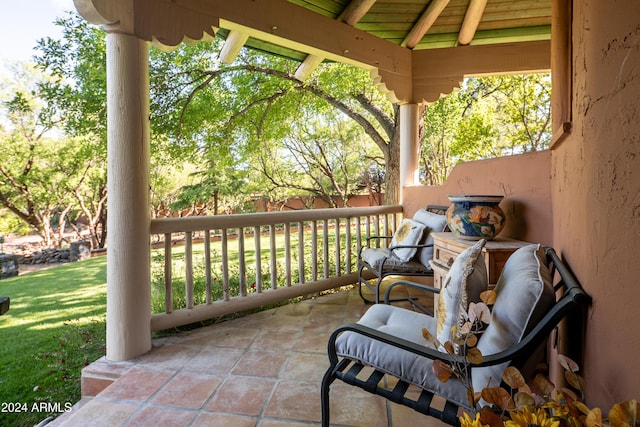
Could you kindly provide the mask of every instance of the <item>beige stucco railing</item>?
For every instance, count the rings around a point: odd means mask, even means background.
[[[383,206],[379,207],[324,209],[199,217],[158,219],[151,220],[151,240],[164,240],[164,282],[165,304],[164,313],[152,314],[151,325],[152,331],[175,327],[266,305],[357,282],[356,257],[365,235],[391,235],[402,213],[402,206]],[[206,301],[201,304],[194,304],[194,283],[193,260],[194,236],[201,237],[204,245],[204,262],[206,289]],[[185,308],[174,309],[172,258],[178,241],[184,245]],[[266,235],[269,241],[268,262],[269,277],[266,281],[262,273],[263,267],[261,239]],[[214,301],[212,288],[212,273],[222,278],[223,297]],[[229,265],[237,261],[238,288],[235,295],[230,286],[231,275]],[[211,242],[214,238],[221,241],[220,260],[212,264]],[[230,259],[228,241],[237,240],[237,259]],[[247,273],[247,253],[255,255],[254,274]],[[284,252],[284,266],[276,263],[278,251]],[[284,274],[286,284],[277,284],[278,273]],[[292,246],[297,246],[297,254],[292,254]],[[334,264],[330,269],[330,256]],[[213,271],[217,266],[222,271]],[[293,283],[293,277],[299,278]]]

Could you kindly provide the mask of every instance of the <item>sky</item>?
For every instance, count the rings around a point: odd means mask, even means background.
[[[2,25],[0,25],[0,68],[4,69],[8,64],[18,61],[29,61],[35,53],[33,49],[36,45],[37,40],[48,36],[56,38],[61,37],[61,31],[52,23],[57,17],[61,17],[66,10],[76,11],[72,0],[3,0],[2,11]]]

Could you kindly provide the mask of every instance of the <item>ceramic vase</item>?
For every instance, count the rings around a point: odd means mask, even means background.
[[[462,238],[473,240],[485,239],[490,240],[497,236],[503,230],[506,220],[505,212],[498,206],[504,196],[484,195],[452,195],[448,197],[452,203],[447,212],[447,220],[449,228],[453,233]]]

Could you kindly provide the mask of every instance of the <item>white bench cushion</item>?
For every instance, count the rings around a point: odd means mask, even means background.
[[[356,360],[366,365],[397,377],[409,383],[443,396],[450,400],[470,409],[466,397],[466,391],[462,383],[453,378],[445,383],[440,382],[433,373],[431,361],[411,353],[352,332],[344,332],[336,342],[337,355]],[[371,307],[363,316],[358,323],[388,334],[416,343],[422,346],[434,347],[422,337],[422,328],[426,327],[434,336],[436,324],[433,317],[390,305],[376,304]]]
[[[383,248],[365,248],[361,253],[362,260],[377,271],[379,271],[381,265],[384,261],[383,272],[391,271],[401,273],[424,273],[426,274],[433,271],[416,260],[402,261],[392,253],[389,249]]]

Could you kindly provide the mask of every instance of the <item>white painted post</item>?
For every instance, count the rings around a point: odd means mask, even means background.
[[[419,106],[416,104],[402,104],[400,107],[400,204],[402,204],[403,186],[419,184],[419,143],[418,139],[419,125]]]
[[[121,361],[132,359],[151,350],[150,276],[149,155],[149,96],[148,49],[145,42],[132,35],[114,32],[107,34],[107,95],[108,135],[108,217],[107,268],[107,314],[106,355],[108,360]]]

